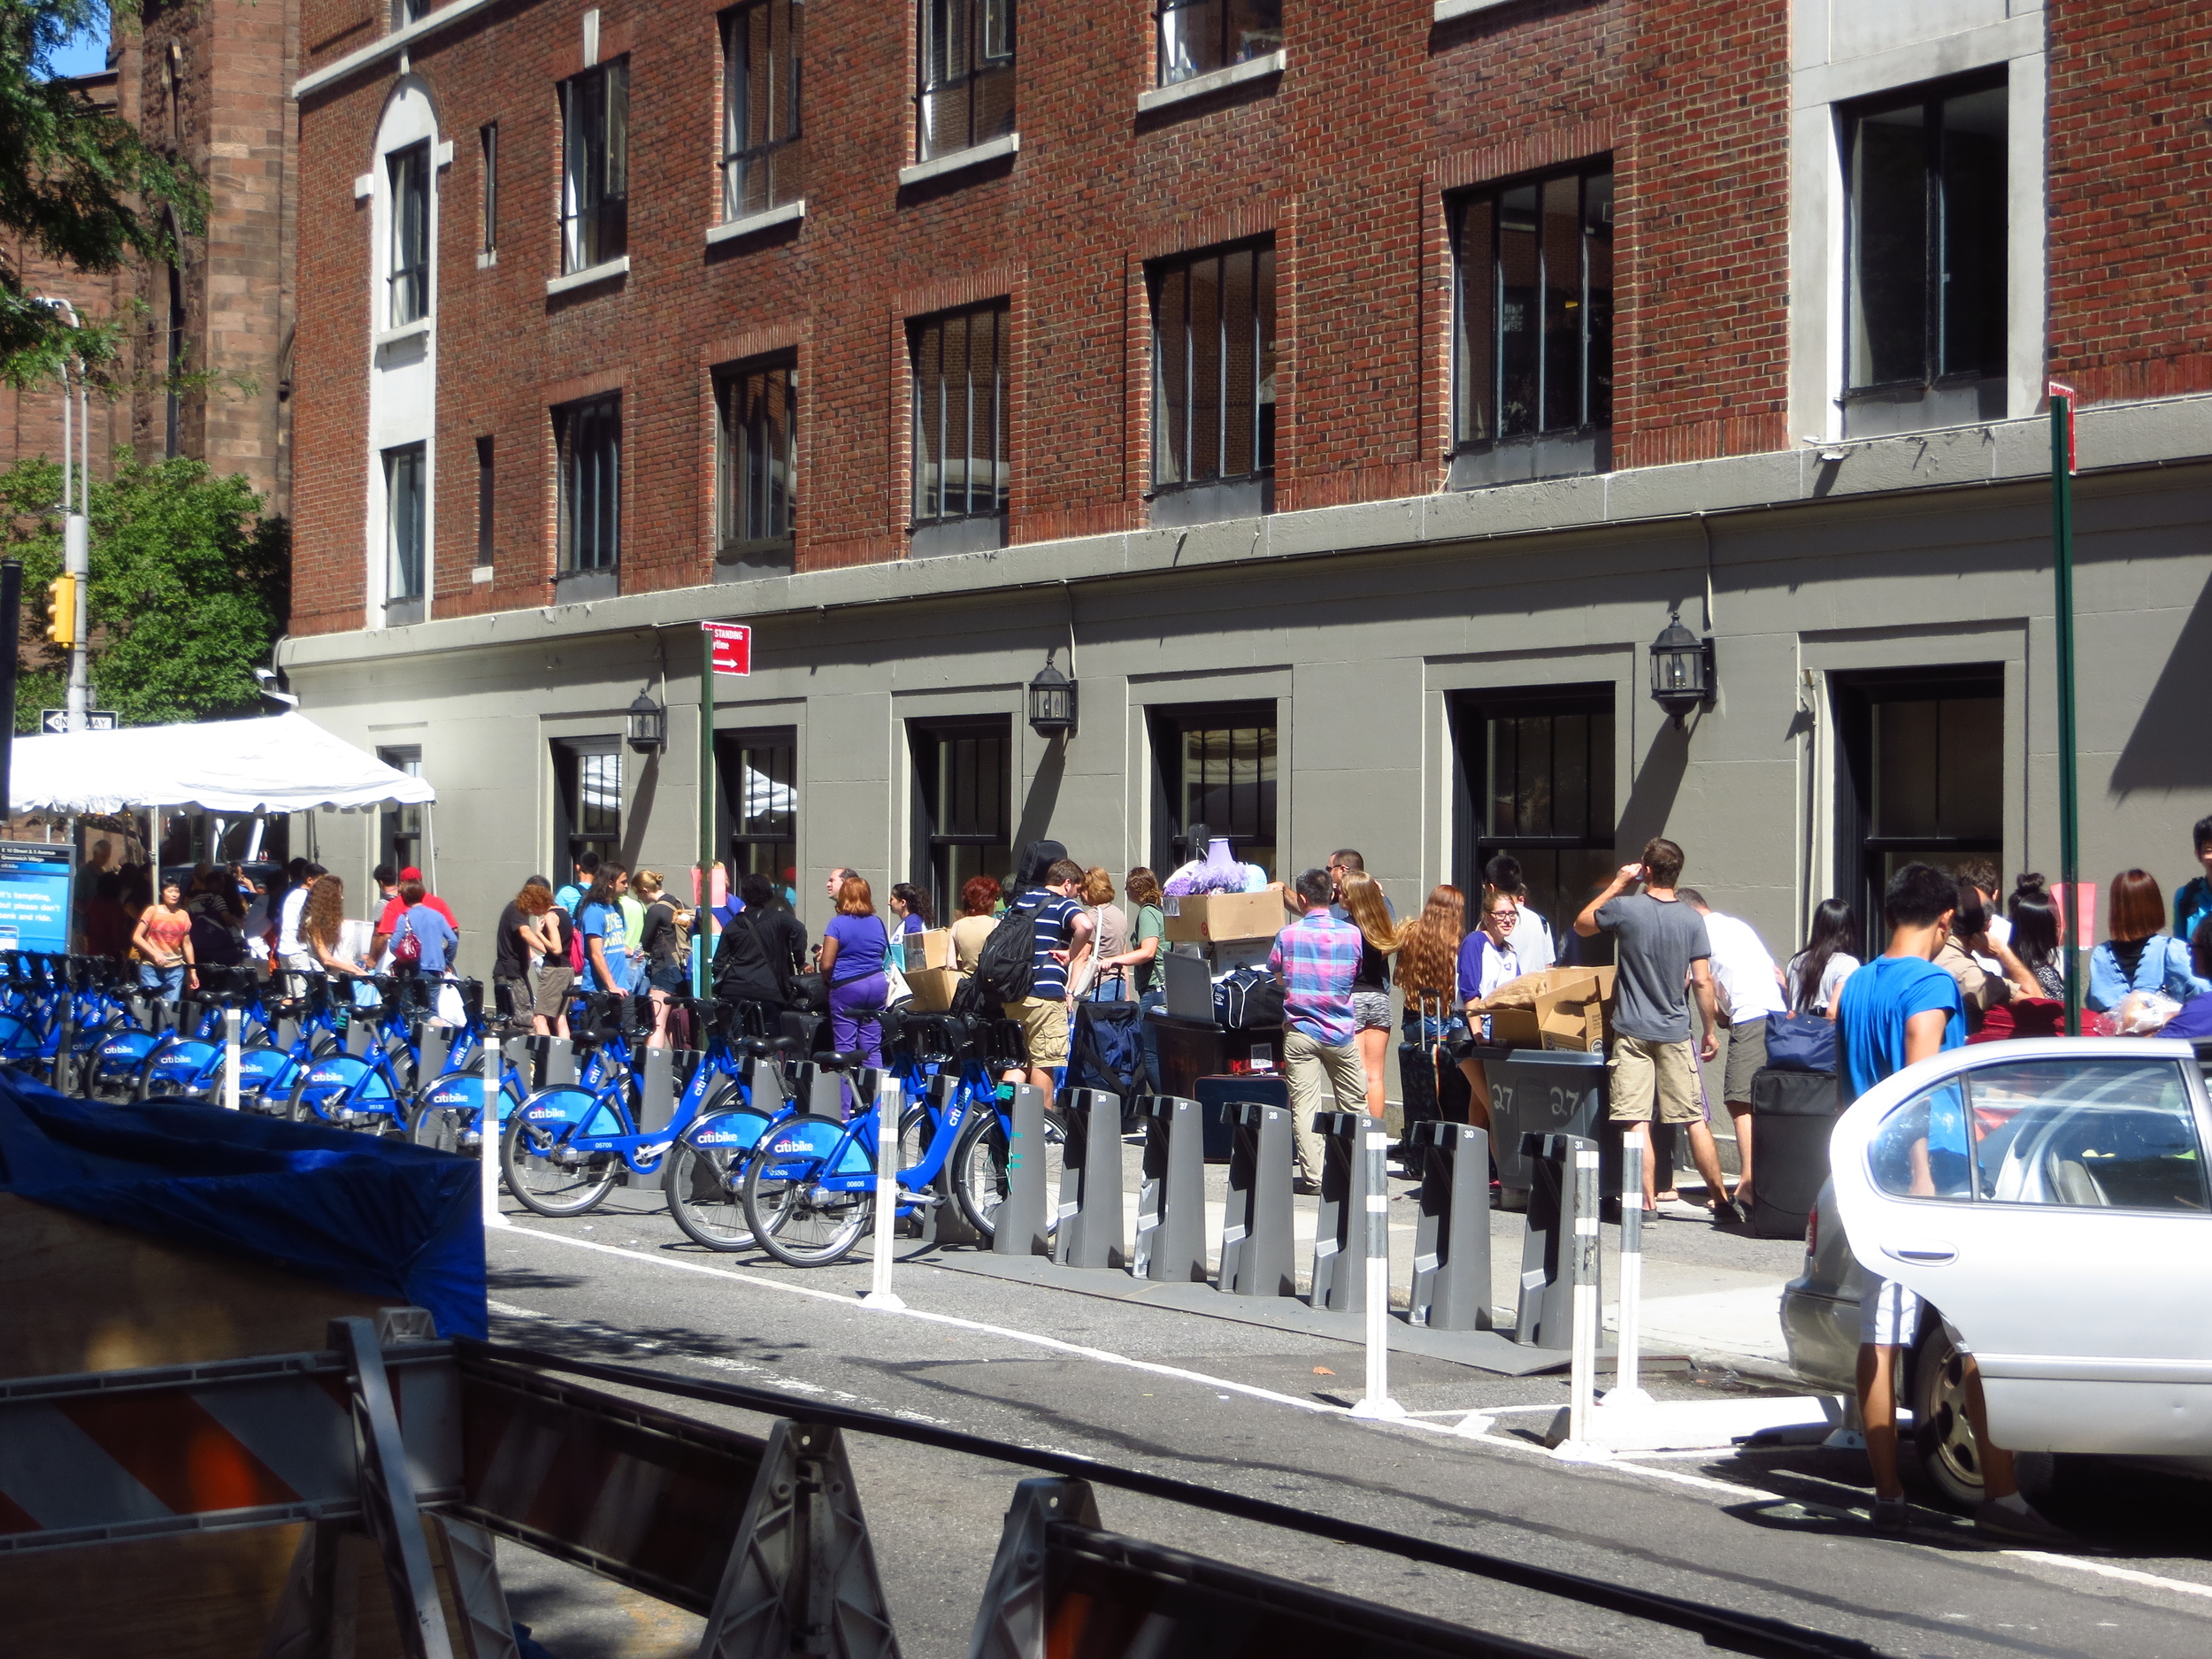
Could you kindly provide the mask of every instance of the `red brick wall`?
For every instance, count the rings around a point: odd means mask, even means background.
[[[2205,114],[2212,97],[2212,14],[2180,4],[2131,4],[2117,0],[2066,0],[2052,8],[2049,24],[2049,365],[2052,376],[2073,385],[2086,402],[2212,390],[2212,322],[2205,307],[2208,250],[2212,250],[2212,131]]]
[[[1147,6],[1034,4],[1021,19],[1018,158],[902,192],[894,175],[911,157],[912,7],[883,0],[810,0],[807,22],[807,216],[803,227],[709,250],[703,236],[717,215],[718,46],[710,0],[604,0],[602,31],[632,46],[631,273],[623,283],[549,300],[543,285],[557,272],[557,81],[579,62],[582,0],[495,8],[412,51],[457,157],[442,179],[436,615],[544,602],[553,563],[550,388],[580,375],[610,375],[625,386],[625,589],[696,584],[712,574],[710,366],[738,342],[795,343],[803,379],[798,564],[806,570],[902,557],[909,504],[904,319],[941,304],[1004,296],[1011,301],[1011,539],[1018,543],[1142,525],[1150,461],[1146,258],[1271,230],[1279,255],[1278,505],[1287,509],[1436,489],[1449,447],[1444,190],[1611,150],[1619,180],[1617,465],[1695,458],[1785,444],[1788,24],[1785,0],[1532,0],[1439,29],[1429,0],[1291,0],[1286,75],[1200,104],[1137,116],[1154,69]],[[310,98],[303,113],[297,630],[361,625],[367,213],[352,201],[394,65]],[[360,0],[302,0],[308,68],[357,49],[383,27]],[[477,127],[501,123],[503,225],[497,265],[477,267]],[[497,576],[474,584],[475,439],[497,443]]]

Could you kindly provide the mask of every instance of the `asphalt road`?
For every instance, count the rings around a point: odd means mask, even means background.
[[[1928,1509],[1909,1541],[1877,1540],[1866,1526],[1863,1456],[1809,1449],[1562,1463],[1535,1437],[1568,1391],[1563,1378],[1506,1379],[1435,1360],[1393,1357],[1393,1394],[1418,1417],[1407,1426],[1360,1423],[1344,1409],[1361,1392],[1362,1351],[1332,1340],[908,1261],[896,1270],[903,1315],[860,1306],[870,1270],[864,1254],[833,1268],[796,1272],[757,1255],[709,1255],[678,1233],[654,1194],[618,1192],[595,1216],[555,1223],[520,1213],[489,1245],[495,1339],[657,1371],[892,1411],[1030,1448],[1071,1453],[1860,1639],[1886,1655],[2201,1655],[2212,1640],[2212,1512],[2204,1487],[2168,1475],[2064,1461],[2042,1471],[2046,1512],[2077,1530],[2085,1548],[2066,1558],[1984,1548],[1960,1522]],[[1383,1603],[1582,1655],[1663,1655],[1709,1651],[1694,1635],[1417,1563],[1102,1488],[1106,1528]],[[901,1648],[909,1657],[963,1655],[1018,1468],[857,1434],[848,1441]],[[700,1621],[532,1553],[502,1545],[501,1567],[515,1614],[557,1659],[642,1659],[690,1652]],[[1777,1386],[1767,1379],[1676,1365],[1647,1380],[1662,1398],[1709,1398]],[[666,1400],[673,1408],[758,1433],[763,1417]],[[1472,1439],[1448,1432],[1463,1411],[1498,1410],[1494,1432]],[[1678,1233],[1686,1256],[1724,1248],[1701,1226]]]

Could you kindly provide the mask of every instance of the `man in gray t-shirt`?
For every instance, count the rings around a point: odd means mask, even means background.
[[[1661,837],[1647,842],[1640,863],[1626,866],[1578,916],[1574,928],[1580,936],[1615,935],[1617,967],[1610,1074],[1610,1118],[1628,1125],[1628,1139],[1642,1147],[1646,1208],[1653,1208],[1656,1182],[1649,1127],[1655,1110],[1661,1121],[1687,1127],[1694,1163],[1707,1183],[1716,1223],[1743,1219],[1728,1195],[1706,1118],[1699,1063],[1717,1054],[1717,1015],[1704,918],[1674,893],[1685,856],[1678,846]],[[1701,1041],[1693,1047],[1689,1010],[1690,995],[1694,994],[1702,1022]]]

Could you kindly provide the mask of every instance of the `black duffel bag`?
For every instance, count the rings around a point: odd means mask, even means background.
[[[1216,1024],[1228,1029],[1247,1029],[1280,1026],[1284,1021],[1285,1006],[1282,982],[1267,968],[1254,966],[1233,971],[1213,984]]]

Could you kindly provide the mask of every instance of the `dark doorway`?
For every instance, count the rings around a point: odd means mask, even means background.
[[[989,875],[1005,887],[1010,883],[1014,866],[1010,846],[1012,740],[1009,716],[910,724],[915,784],[913,845],[917,866],[913,879],[929,887],[937,917],[947,919],[956,914],[961,885],[976,875]]]
[[[1506,852],[1520,860],[1528,888],[1527,904],[1548,923],[1561,962],[1609,962],[1609,939],[1576,940],[1572,919],[1617,868],[1615,785],[1615,688],[1609,683],[1530,690],[1455,693],[1449,707],[1456,756],[1453,879],[1468,899],[1471,926],[1489,859]]]
[[[1226,837],[1237,857],[1278,877],[1279,731],[1275,702],[1153,709],[1149,719],[1156,772],[1150,840],[1153,867],[1163,879],[1188,858],[1203,856],[1206,848],[1187,846],[1187,831],[1201,822],[1217,837]]]

